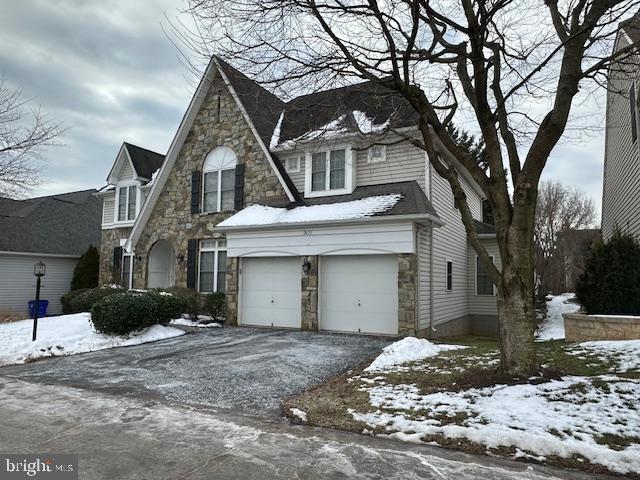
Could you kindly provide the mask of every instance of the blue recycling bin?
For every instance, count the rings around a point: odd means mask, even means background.
[[[46,316],[46,314],[49,302],[48,300],[39,300],[38,305],[38,317],[40,318]],[[36,311],[36,301],[34,300],[28,302],[29,313],[32,319],[35,315]]]

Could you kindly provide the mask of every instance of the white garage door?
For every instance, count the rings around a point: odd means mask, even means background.
[[[397,256],[393,255],[363,255],[359,256],[330,256],[321,258],[320,309],[320,329],[335,331],[388,334],[398,334],[397,312],[398,306],[397,290],[398,274]]]
[[[246,325],[301,328],[301,262],[299,257],[268,257],[266,258],[244,258],[242,262],[241,281],[241,312],[240,323]]]

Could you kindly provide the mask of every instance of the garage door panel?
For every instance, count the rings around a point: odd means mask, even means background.
[[[299,257],[288,258],[284,257],[267,257],[263,258],[243,258],[241,288],[241,314],[240,323],[245,325],[268,326],[276,326],[292,328],[301,328],[301,266]]]
[[[360,256],[323,257],[321,261],[320,306],[321,328],[326,330],[352,332],[392,334],[397,334],[397,278],[398,268],[396,255],[369,255]]]

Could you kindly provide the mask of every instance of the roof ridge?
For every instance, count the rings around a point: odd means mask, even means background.
[[[166,155],[147,148],[143,147],[140,146],[127,141],[122,142],[127,146],[131,146],[148,152],[161,156],[165,157]]]

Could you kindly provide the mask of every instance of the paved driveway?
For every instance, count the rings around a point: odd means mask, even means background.
[[[204,331],[149,344],[44,360],[32,364],[0,368],[0,375],[49,384],[59,384],[144,398],[163,400],[179,404],[231,409],[246,413],[274,417],[280,415],[280,404],[283,398],[302,391],[374,357],[391,339],[365,336],[321,334],[314,332],[284,331],[229,327]]]

